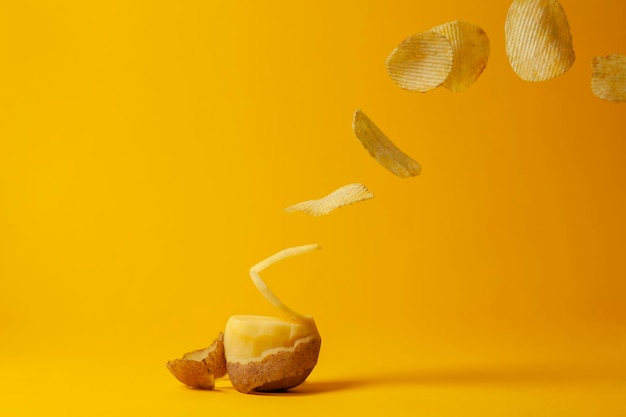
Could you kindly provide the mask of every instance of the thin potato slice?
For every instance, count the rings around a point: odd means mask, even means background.
[[[465,89],[475,82],[481,74],[485,68],[490,54],[490,43],[486,33],[482,28],[467,22],[457,20],[437,26],[431,30],[444,36],[450,41],[453,49],[453,62],[451,71],[443,84],[444,87],[454,92],[459,92]]]
[[[574,62],[575,58],[569,24],[564,9],[557,0],[514,0],[509,8],[505,24],[505,31],[506,51],[510,64],[517,75],[524,80],[536,82],[545,81],[563,74],[570,69]]]
[[[626,102],[626,55],[613,54],[612,55],[595,57],[592,62],[592,74],[591,87],[593,94],[602,99],[611,102],[617,103]]]
[[[383,133],[361,110],[357,109],[354,114],[353,119],[353,130],[358,139],[368,151],[381,165],[394,174],[402,178],[406,178],[416,176],[421,173],[421,165],[403,152],[392,142]]]
[[[322,248],[319,244],[310,244],[301,246],[288,248],[280,251],[256,264],[251,267],[249,271],[250,276],[255,286],[267,301],[282,312],[287,317],[291,320],[297,323],[313,323],[312,317],[300,314],[287,306],[269,289],[259,274],[263,270],[279,261],[290,257],[308,253]]]
[[[295,204],[285,208],[285,212],[292,212],[301,211],[313,216],[319,216],[327,214],[338,208],[365,200],[372,198],[373,195],[363,184],[355,183],[343,186],[326,196],[316,200],[310,200]]]
[[[409,91],[426,92],[440,86],[447,78],[452,68],[453,62],[453,49],[449,40],[444,35],[429,31],[410,36],[393,50],[386,60],[387,71],[390,77],[398,86]]]

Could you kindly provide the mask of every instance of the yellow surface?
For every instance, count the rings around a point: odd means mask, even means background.
[[[545,83],[525,83],[512,72],[504,52],[504,23],[508,1],[342,1],[264,2],[60,1],[2,1],[0,7],[0,414],[9,416],[149,415],[154,416],[367,414],[389,412],[425,416],[626,416],[626,201],[625,194],[626,106],[600,101],[590,91],[591,58],[626,51],[626,3],[620,0],[562,1],[571,25],[577,61],[567,74]],[[210,344],[231,314],[275,314],[247,276],[248,267],[282,248],[319,242],[324,250],[275,265],[263,273],[268,284],[291,308],[315,316],[323,341],[319,364],[306,383],[289,394],[272,396],[240,395],[222,381],[215,393],[185,389],[164,368],[165,361]],[[395,46],[410,35],[457,18],[482,26],[492,40],[488,67],[475,84],[458,95],[441,88],[422,95],[400,90],[386,75],[384,60]],[[421,176],[405,180],[393,176],[368,155],[351,132],[351,116],[360,107],[404,151],[423,165]],[[318,218],[282,211],[289,204],[322,196],[350,182],[364,182],[376,197]]]

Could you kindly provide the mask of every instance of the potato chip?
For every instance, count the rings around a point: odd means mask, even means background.
[[[358,139],[368,151],[380,164],[391,172],[400,177],[405,178],[419,175],[421,171],[421,167],[418,163],[395,146],[384,134],[361,110],[357,109],[354,114],[353,119],[353,130]]]
[[[453,21],[434,27],[431,31],[438,33],[446,37],[451,43],[453,50],[453,62],[451,71],[442,86],[454,92],[459,92],[465,89],[476,81],[486,67],[490,52],[490,43],[486,33],[483,29],[470,23],[463,21]]]
[[[545,81],[565,73],[573,65],[575,58],[569,24],[563,8],[557,0],[514,0],[509,8],[505,24],[505,30],[506,52],[511,66],[516,74],[524,80],[536,82]]]
[[[315,200],[309,200],[286,207],[284,211],[291,212],[301,211],[313,216],[319,216],[327,214],[338,208],[365,200],[373,198],[373,195],[363,184],[355,183],[341,187],[323,198]]]
[[[391,79],[401,88],[412,91],[425,92],[440,86],[447,78],[452,68],[453,62],[453,49],[451,43],[445,36],[431,31],[427,31],[409,37],[394,49],[386,60],[387,71]]]
[[[591,88],[594,95],[604,100],[616,103],[626,102],[626,55],[613,54],[612,55],[595,57],[592,62],[592,73]]]

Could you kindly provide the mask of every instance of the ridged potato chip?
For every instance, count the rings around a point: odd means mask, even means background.
[[[453,51],[452,44],[445,36],[431,31],[427,31],[412,36],[406,39],[391,52],[386,61],[386,66],[389,76],[398,86],[409,91],[426,92],[440,86],[446,79],[453,67]]]
[[[381,165],[394,174],[402,178],[412,177],[421,174],[421,165],[403,152],[392,142],[383,133],[359,108],[354,112],[353,121],[353,130],[358,139],[368,151]]]
[[[611,102],[617,103],[626,102],[626,55],[612,54],[613,55],[595,57],[592,62],[592,74],[591,87],[593,94],[602,99]]]
[[[490,44],[488,36],[482,28],[467,22],[457,20],[434,27],[431,31],[445,36],[451,43],[453,50],[453,61],[452,68],[448,76],[442,86],[454,92],[460,92],[468,87],[477,80],[485,68],[490,54]]]
[[[291,212],[301,211],[313,216],[319,216],[327,214],[338,208],[372,198],[373,195],[363,184],[355,183],[341,187],[323,198],[315,200],[309,200],[286,207],[284,211]]]
[[[511,66],[516,74],[524,80],[536,82],[545,81],[563,74],[570,69],[575,60],[575,55],[568,20],[563,8],[557,0],[514,0],[509,8],[505,24],[505,30],[506,52]]]

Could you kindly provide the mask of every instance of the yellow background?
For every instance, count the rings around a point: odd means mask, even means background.
[[[626,416],[626,197],[626,106],[600,101],[589,89],[593,56],[626,52],[626,4],[623,0],[562,1],[570,22],[577,59],[569,73],[545,83],[524,83],[511,70],[504,51],[504,23],[509,1],[318,1],[0,1],[0,412],[4,415],[78,416],[145,415],[260,415],[389,412],[427,416]],[[286,396],[245,396],[222,382],[214,393],[186,389],[165,370],[164,362],[210,343],[232,314],[276,314],[248,280],[248,267],[282,248],[319,242],[324,250],[278,264],[264,273],[267,283],[290,307],[315,316],[323,341],[319,364],[307,382]],[[491,54],[486,70],[474,85],[458,95],[442,89],[416,95],[399,89],[387,76],[384,63],[391,50],[407,36],[458,18],[481,26],[491,38]],[[403,180],[386,171],[369,156],[351,132],[352,112],[361,107],[400,148],[423,164],[420,177]],[[350,182],[363,182],[376,198],[317,218],[282,211],[289,204],[322,196]]]

